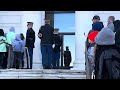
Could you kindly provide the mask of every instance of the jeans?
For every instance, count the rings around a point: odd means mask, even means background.
[[[28,46],[28,50],[30,58],[30,69],[32,69],[33,57],[33,48],[29,47]],[[27,61],[28,61],[28,60],[27,59]]]
[[[42,62],[43,68],[51,68],[52,66],[53,54],[53,50],[52,45],[41,45],[41,49],[42,57]]]
[[[59,62],[60,56],[60,52],[54,52],[53,59],[53,66],[54,68],[59,67]]]

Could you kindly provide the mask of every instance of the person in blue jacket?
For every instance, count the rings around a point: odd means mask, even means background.
[[[22,62],[21,56],[22,58],[22,52],[24,48],[24,44],[22,40],[21,41],[21,37],[20,34],[17,34],[15,39],[12,43],[13,50],[14,54],[14,59],[15,67],[16,69],[20,69],[22,67],[20,66]]]

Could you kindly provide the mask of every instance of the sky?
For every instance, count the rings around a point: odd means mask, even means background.
[[[75,32],[75,13],[67,13],[65,14],[55,14],[54,17],[54,26],[55,28],[59,28],[59,32]],[[73,66],[73,63],[75,59],[75,36],[73,35],[68,36],[68,35],[64,37],[64,51],[66,48],[66,46],[69,46],[69,50],[71,51],[72,59],[72,61],[70,65]]]

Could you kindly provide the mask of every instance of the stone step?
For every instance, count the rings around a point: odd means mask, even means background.
[[[40,69],[42,70],[38,69],[39,70],[35,69],[30,70],[32,69],[7,69],[5,70],[0,70],[0,79],[86,79],[86,75],[85,71],[73,70],[68,70],[54,69],[47,69],[49,70],[45,69],[46,70]]]

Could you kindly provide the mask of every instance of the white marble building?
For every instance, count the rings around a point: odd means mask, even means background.
[[[41,58],[40,45],[40,41],[38,37],[37,36],[38,31],[40,27],[40,26],[44,24],[45,12],[46,11],[0,11],[0,28],[4,29],[5,32],[9,32],[8,31],[11,26],[14,26],[16,30],[16,33],[24,33],[22,34],[26,35],[27,26],[26,28],[27,22],[33,22],[34,24],[33,29],[35,30],[36,34],[36,39],[34,52],[33,59],[33,68],[40,69],[38,68],[42,68],[41,62]],[[94,15],[99,15],[101,18],[101,22],[102,20],[104,24],[106,27],[107,22],[107,18],[111,15],[115,16],[116,19],[120,19],[120,11],[75,11],[75,21],[76,29],[75,33],[76,41],[76,48],[75,46],[76,51],[75,56],[75,60],[73,64],[73,69],[81,70],[85,70],[85,54],[84,56],[85,50],[85,43],[86,37],[84,36],[84,32],[85,32],[87,36],[87,34],[90,29],[91,29],[92,21],[93,20],[91,20]]]

